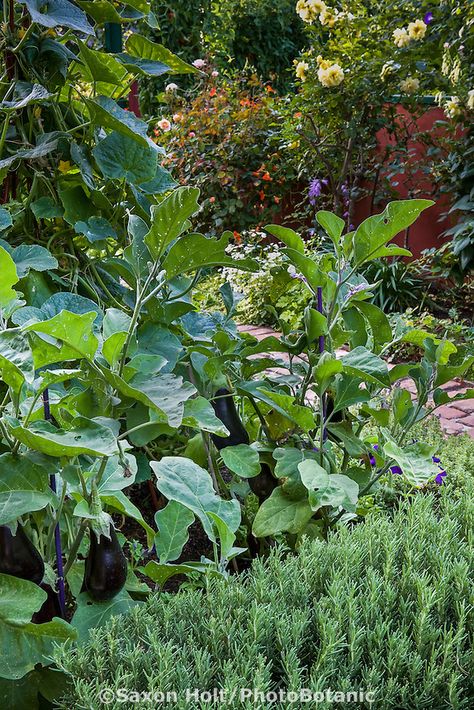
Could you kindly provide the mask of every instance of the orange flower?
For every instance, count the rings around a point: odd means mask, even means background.
[[[269,171],[265,172],[262,178],[264,181],[272,181],[272,178],[268,172]]]
[[[265,90],[269,93],[275,93],[275,89],[269,85],[268,84],[265,88]]]
[[[302,112],[297,112],[294,114],[294,118],[301,118],[302,116]]]
[[[210,98],[211,97],[214,97],[217,93],[216,87],[212,87],[209,93]]]
[[[263,202],[265,199],[265,194],[264,190],[260,190],[259,193],[259,197],[261,202]]]
[[[209,199],[210,203],[215,203],[216,199],[215,196],[211,196]]]
[[[279,204],[281,200],[281,197],[277,196],[274,196],[274,202],[277,204]]]
[[[237,243],[241,243],[242,239],[241,235],[239,232],[235,231],[233,233],[234,238],[236,242]]]

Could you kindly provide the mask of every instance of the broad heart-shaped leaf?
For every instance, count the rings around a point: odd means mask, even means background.
[[[314,513],[305,497],[297,500],[288,497],[279,485],[266,500],[262,504],[257,512],[253,523],[252,532],[255,537],[260,538],[275,535],[282,532],[296,533],[300,532]]]
[[[408,227],[417,219],[421,212],[434,204],[432,200],[402,200],[389,203],[382,214],[372,216],[364,220],[353,235],[353,243],[355,264],[360,265],[376,257],[377,251],[400,232]]]
[[[80,50],[80,56],[90,73],[90,78],[92,81],[108,83],[113,85],[122,86],[127,76],[127,72],[123,67],[120,62],[111,55],[104,52],[91,49],[84,43],[77,39]]]
[[[51,197],[45,196],[35,201],[30,204],[30,208],[37,220],[44,219],[51,219],[62,216],[63,212],[63,207],[54,202]]]
[[[92,361],[97,350],[98,345],[98,341],[96,337],[93,333],[93,324],[96,318],[96,313],[92,312],[81,315],[75,314],[68,311],[62,311],[49,320],[25,325],[23,327],[25,331],[32,331],[36,333],[42,333],[54,338],[67,346],[70,356],[62,359],[70,359],[85,358]],[[37,367],[41,367],[36,361],[35,357],[35,363]]]
[[[110,238],[117,239],[117,233],[115,229],[109,221],[102,217],[93,216],[84,221],[77,221],[74,225],[74,229],[77,234],[83,234],[91,244]]]
[[[151,207],[151,226],[149,232],[145,235],[144,241],[153,259],[159,259],[168,245],[187,229],[189,218],[197,212],[199,208],[198,200],[200,192],[198,188],[186,187],[179,187],[157,205]]]
[[[147,124],[143,121],[137,118],[132,112],[126,111],[119,106],[112,98],[104,96],[100,96],[93,99],[85,99],[90,112],[92,121],[98,125],[118,132],[129,137],[145,146],[150,146],[157,151],[159,150],[153,141],[147,136]]]
[[[76,638],[76,633],[69,624],[60,618],[44,624],[31,624],[30,620],[34,612],[40,609],[46,598],[46,593],[34,583],[8,575],[0,574],[0,655],[2,659],[1,677],[14,680],[21,678],[34,668],[36,664],[49,665],[51,656],[55,645]]]
[[[151,180],[137,184],[133,187],[148,195],[160,195],[176,188],[178,184],[172,177],[169,171],[157,164],[155,174]]]
[[[195,519],[194,513],[186,507],[175,501],[170,501],[165,508],[159,511],[155,515],[155,520],[158,530],[154,542],[157,555],[161,564],[177,560],[180,556],[184,546],[187,542],[189,538],[188,529]]]
[[[227,468],[234,473],[243,478],[252,478],[256,476],[260,473],[260,465],[258,452],[250,446],[245,444],[240,444],[233,446],[229,446],[222,449],[220,453],[224,463]]]
[[[153,42],[143,36],[133,32],[126,41],[125,46],[127,53],[133,57],[137,57],[144,60],[150,60],[153,62],[161,63],[169,67],[172,73],[180,74],[187,73],[198,73],[195,67],[188,64],[161,45]]]
[[[374,383],[382,387],[390,387],[390,378],[388,368],[386,362],[362,346],[358,346],[341,358],[343,364],[344,372],[362,378],[365,382]]]
[[[186,401],[184,405],[184,410],[182,424],[187,426],[223,436],[228,436],[229,432],[220,419],[216,416],[213,408],[207,399],[199,396]]]
[[[4,248],[0,246],[0,272],[1,276],[0,281],[0,308],[6,307],[17,295],[12,287],[17,283],[19,279],[14,261],[8,252]]]
[[[45,421],[37,421],[27,428],[23,427],[15,418],[8,416],[5,419],[8,427],[13,436],[30,448],[53,457],[74,457],[82,454],[93,456],[110,456],[119,453],[116,439],[111,429],[91,420],[78,416],[74,421],[74,427],[69,430],[58,429],[49,422]]]
[[[293,230],[279,225],[271,224],[264,227],[265,231],[281,240],[286,246],[304,255],[305,251],[305,247],[303,239]]]
[[[82,644],[86,642],[88,638],[90,630],[104,626],[110,619],[113,616],[126,613],[136,606],[144,602],[134,600],[124,589],[111,600],[103,602],[96,602],[85,592],[81,593],[76,601],[77,607],[71,622],[72,627],[76,630],[78,644]]]
[[[208,237],[198,233],[187,234],[178,239],[171,247],[163,263],[163,267],[169,279],[177,276],[203,267],[218,266],[227,266],[237,269],[248,271],[256,271],[259,267],[253,259],[241,259],[235,260],[225,252],[232,234],[226,231],[219,239]]]
[[[28,456],[16,455],[6,453],[0,456],[0,525],[4,525],[15,520],[22,515],[42,509],[52,501],[48,472],[41,466],[33,462]]]
[[[51,269],[57,269],[58,265],[57,259],[44,247],[37,245],[27,245],[25,244],[13,249],[7,249],[15,264],[18,277],[20,279],[26,276],[31,270],[40,272]]]
[[[414,486],[420,486],[433,479],[439,474],[440,470],[437,464],[433,462],[432,458],[436,452],[436,447],[420,442],[410,444],[402,448],[390,440],[384,446],[384,452],[387,457],[393,458],[401,469],[404,477]]]
[[[88,35],[94,35],[94,28],[89,24],[86,14],[75,5],[67,0],[48,0],[46,3],[42,0],[19,0],[20,3],[26,5],[31,17],[32,21],[44,27],[54,28],[58,26],[65,27],[75,30]]]
[[[344,475],[340,474],[330,474],[314,460],[306,460],[298,465],[302,482],[309,492],[309,503],[313,511],[315,512],[324,506],[331,506],[335,508],[341,507],[350,512],[354,512],[357,504],[359,492],[359,486],[355,481]]]
[[[158,462],[150,462],[157,479],[157,487],[168,500],[173,500],[188,508],[199,518],[207,535],[211,541],[216,542],[213,522],[207,514],[212,512],[219,516],[234,533],[240,525],[241,516],[240,505],[235,499],[229,500],[223,500],[215,493],[209,473],[189,459],[182,457],[164,457]]]
[[[107,380],[122,394],[144,404],[154,410],[157,414],[162,416],[162,421],[175,428],[181,425],[184,413],[184,402],[197,392],[191,383],[183,381],[182,377],[169,373],[163,374],[157,373],[153,375],[137,374],[128,383],[122,378],[106,369],[102,368],[103,373]]]
[[[147,145],[143,145],[123,134],[113,131],[97,144],[92,153],[104,177],[115,179],[124,179],[130,183],[140,183],[149,181],[154,177],[156,172],[158,155],[156,150]]]
[[[0,377],[7,384],[18,394],[25,380],[31,383],[34,378],[34,368],[32,352],[26,335],[21,332],[18,328],[0,331]]]

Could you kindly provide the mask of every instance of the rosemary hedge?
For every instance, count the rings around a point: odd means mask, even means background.
[[[453,498],[447,485],[439,493],[419,494],[411,501],[404,501],[392,515],[376,513],[353,529],[341,529],[326,543],[308,540],[296,556],[277,549],[267,561],[256,561],[248,574],[225,581],[210,581],[206,590],[156,595],[126,616],[115,617],[106,628],[94,631],[87,646],[59,651],[56,662],[71,676],[71,687],[59,707],[100,708],[99,691],[105,688],[152,692],[156,701],[142,700],[142,706],[156,707],[157,692],[175,691],[179,700],[172,707],[221,707],[220,703],[190,702],[185,695],[186,689],[221,689],[230,694],[235,688],[256,688],[263,692],[308,688],[313,692],[330,690],[342,692],[374,690],[376,710],[413,708],[434,710],[471,708],[474,695],[474,661],[472,645],[474,630],[473,548],[474,512],[472,486],[465,486],[463,497]],[[230,707],[268,707],[270,703],[235,699]],[[107,700],[110,708],[135,706],[113,696]],[[270,707],[282,708],[299,706],[279,700]],[[338,706],[325,700],[316,706],[323,708]],[[369,707],[368,702],[339,707]]]

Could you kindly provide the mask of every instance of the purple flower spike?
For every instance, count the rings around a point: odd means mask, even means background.
[[[447,472],[444,470],[443,470],[436,476],[435,480],[436,484],[441,485],[443,485],[443,478],[447,476]]]
[[[376,465],[376,461],[374,456],[371,455],[369,458],[369,459],[371,466],[375,466]]]
[[[425,15],[423,19],[424,23],[427,25],[428,25],[433,21],[434,17],[433,13],[430,11],[428,11]]]
[[[402,469],[398,466],[394,466],[390,469],[392,473],[392,474],[401,475],[402,473]]]

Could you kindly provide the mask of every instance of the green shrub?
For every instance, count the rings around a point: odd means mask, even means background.
[[[473,603],[472,494],[453,502],[447,487],[438,499],[433,495],[420,495],[410,504],[405,502],[392,518],[388,514],[370,516],[364,525],[338,530],[327,542],[305,541],[298,556],[286,556],[282,550],[273,551],[268,560],[255,562],[250,573],[228,581],[209,582],[207,590],[154,596],[142,607],[133,609],[128,616],[114,618],[107,628],[92,632],[90,643],[76,650],[61,650],[57,655],[58,665],[72,676],[71,688],[59,707],[98,707],[98,691],[103,688],[126,688],[138,691],[177,691],[180,700],[173,707],[186,707],[184,688],[214,689],[257,688],[264,692],[281,689],[323,691],[328,688],[339,691],[374,690],[377,710],[397,708],[470,708],[474,691],[474,669],[471,642],[474,626]],[[232,707],[266,707],[234,701]],[[126,707],[123,703],[111,701],[110,708]],[[271,707],[291,707],[284,701]],[[323,701],[318,707],[331,707]]]

